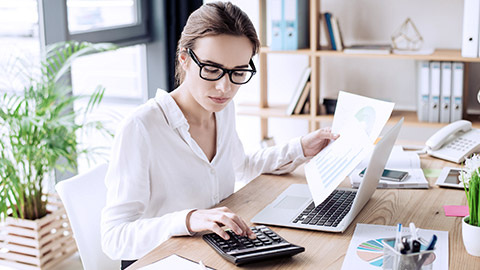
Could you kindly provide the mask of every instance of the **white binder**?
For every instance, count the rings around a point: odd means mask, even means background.
[[[430,81],[429,83],[430,72],[429,61],[417,61],[417,89],[418,99],[417,112],[418,120],[422,122],[426,122],[430,119],[428,117],[429,107],[429,95]]]
[[[463,26],[462,45],[462,57],[478,57],[479,47],[479,35],[480,13],[480,0],[465,0],[464,3]]]
[[[440,123],[449,123],[451,114],[450,110],[451,102],[451,94],[452,72],[452,62],[441,62],[441,88],[440,109],[439,107],[440,113]]]
[[[429,110],[429,122],[435,123],[439,123],[439,109],[440,91],[441,77],[440,62],[436,61],[430,63],[430,87]]]
[[[462,119],[463,103],[463,90],[464,68],[464,63],[460,62],[454,62],[452,65],[452,97],[451,114],[450,121],[453,122]]]

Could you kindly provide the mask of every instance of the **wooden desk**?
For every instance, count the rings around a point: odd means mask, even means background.
[[[480,258],[469,255],[464,248],[461,232],[461,217],[446,217],[442,205],[466,205],[465,194],[463,190],[442,188],[435,186],[435,178],[429,178],[430,189],[377,189],[370,200],[344,233],[331,233],[269,226],[287,240],[291,242],[305,247],[307,251],[289,258],[247,265],[239,267],[246,269],[340,269],[357,223],[362,223],[386,225],[407,224],[414,221],[418,228],[449,231],[449,259],[450,269],[480,269]],[[243,217],[247,222],[264,207],[270,203],[292,183],[306,183],[302,166],[293,173],[284,176],[262,175],[223,201],[219,205],[228,207],[233,211]],[[237,267],[221,258],[215,251],[202,240],[201,235],[192,237],[175,237],[162,244],[131,266],[128,270],[134,270],[175,253],[195,261],[202,261],[208,266],[218,269],[236,269]],[[427,157],[421,160],[422,168],[440,169],[446,166],[457,166],[451,163]],[[347,187],[351,186],[346,179],[340,186]]]

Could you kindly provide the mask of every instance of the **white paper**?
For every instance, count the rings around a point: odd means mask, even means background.
[[[333,191],[357,166],[373,148],[373,144],[379,135],[390,116],[394,105],[393,103],[377,100],[356,95],[341,91],[339,94],[332,126],[332,132],[340,134],[340,138],[333,142],[314,157],[310,162],[305,165],[305,173],[309,188],[313,198],[315,205],[321,204]]]
[[[345,178],[365,157],[371,146],[369,139],[365,132],[361,129],[360,125],[353,122],[351,125],[345,127],[338,139],[332,143],[310,160],[305,166],[305,174],[312,197],[316,206],[322,203]]]
[[[382,269],[383,257],[383,249],[381,249],[381,239],[388,238],[395,238],[396,226],[391,226],[364,224],[357,224],[343,263],[342,268],[346,270],[352,269],[361,270],[365,269],[378,270]],[[448,260],[449,255],[448,246],[448,232],[446,231],[419,229],[418,236],[428,241],[432,238],[433,234],[437,235],[438,239],[435,248],[435,259],[433,262],[433,269],[440,270],[447,270],[449,265]],[[402,230],[402,235],[406,235],[410,234],[409,228],[404,226]],[[379,245],[379,248],[369,248],[368,243],[373,240],[373,245]],[[363,243],[367,243],[367,245],[362,245]]]
[[[390,181],[386,180],[380,180],[378,184],[377,188],[428,188],[429,186],[428,182],[425,177],[420,165],[420,159],[417,153],[402,150],[404,149],[398,145],[393,148],[386,165],[384,168],[394,170],[407,171],[409,174],[405,180],[401,182]],[[369,154],[352,172],[349,176],[353,188],[358,188],[363,178],[358,175],[368,164],[371,154]]]
[[[144,267],[140,268],[142,270],[150,270],[165,269],[188,270],[198,270],[202,269],[200,265],[200,264],[197,263],[179,256],[175,254],[173,254],[169,256]],[[213,268],[206,267],[206,269],[211,269]]]
[[[374,99],[349,93],[340,90],[339,94],[333,121],[332,126],[332,133],[338,133],[346,125],[353,120],[355,120],[360,123],[370,139],[371,143],[374,143],[386,123],[390,117],[392,110],[393,112],[394,103]]]

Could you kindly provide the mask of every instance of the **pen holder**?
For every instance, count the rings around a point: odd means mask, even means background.
[[[394,248],[395,239],[391,239],[384,239],[383,242],[384,246],[383,269],[394,270],[431,270],[433,262],[435,258],[435,254],[434,253],[435,249],[431,250],[426,250],[426,246],[427,244],[424,240],[420,238],[419,241],[421,244],[421,252],[402,254]]]

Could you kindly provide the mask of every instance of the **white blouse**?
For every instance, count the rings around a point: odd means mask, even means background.
[[[188,122],[172,97],[166,92],[159,89],[155,98],[150,100],[136,109],[134,113],[125,119],[115,137],[111,158],[105,180],[107,191],[106,205],[102,212],[101,229],[103,250],[111,259],[133,260],[138,259],[172,236],[189,235],[186,225],[186,215],[193,209],[204,209],[212,207],[233,193],[235,181],[249,181],[263,173],[280,174],[290,172],[307,160],[304,156],[299,137],[284,145],[262,149],[250,155],[246,155],[235,128],[235,114],[233,101],[221,112],[215,113],[217,126],[217,143],[216,154],[211,163],[190,134]]]

